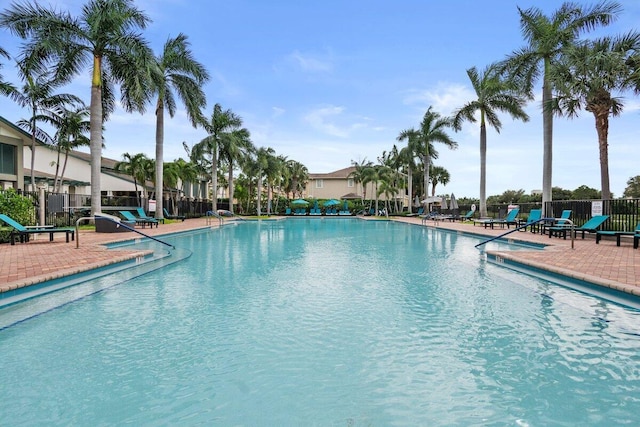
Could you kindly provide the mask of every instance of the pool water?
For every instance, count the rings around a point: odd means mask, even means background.
[[[468,425],[637,425],[640,421],[640,316],[637,310],[596,298],[485,262],[477,248],[478,238],[392,222],[340,219],[249,222],[169,239],[171,243],[194,254],[181,261],[0,330],[0,425],[243,425],[366,426]],[[494,242],[492,248],[508,247]]]

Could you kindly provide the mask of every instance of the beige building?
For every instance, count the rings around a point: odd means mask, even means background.
[[[363,197],[368,200],[375,200],[375,187],[373,183],[368,183],[365,192],[361,183],[356,183],[354,179],[349,176],[357,169],[353,166],[328,173],[310,173],[305,192],[305,198],[328,199],[359,198]],[[407,206],[407,201],[405,196],[405,192],[401,189],[394,197],[402,202],[403,206]],[[386,200],[385,194],[381,194],[378,200]]]
[[[4,189],[13,188],[17,190],[24,190],[23,147],[29,146],[31,142],[30,135],[10,122],[0,116],[0,189]]]

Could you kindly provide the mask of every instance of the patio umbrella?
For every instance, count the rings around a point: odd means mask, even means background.
[[[413,206],[416,207],[420,206],[420,200],[418,196],[415,196],[414,202]]]
[[[442,202],[442,198],[437,196],[430,196],[420,202],[423,204],[428,203],[440,203]]]
[[[324,204],[325,207],[334,206],[338,205],[341,203],[337,200],[335,199],[331,199],[327,201]]]
[[[363,197],[359,195],[354,193],[347,193],[340,198],[344,199],[349,200],[361,199]]]
[[[441,204],[441,208],[442,210],[446,210],[448,209],[447,202],[445,197],[442,197]]]
[[[347,211],[349,210],[348,205],[348,204],[347,200],[344,200],[343,211]]]
[[[318,204],[317,198],[314,202],[314,208],[315,210],[319,209]]]
[[[307,205],[310,203],[303,199],[296,199],[291,202],[292,205]]]
[[[452,192],[450,200],[450,208],[453,209],[459,209],[459,207],[456,199],[454,194]]]

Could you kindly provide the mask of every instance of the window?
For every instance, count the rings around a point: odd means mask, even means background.
[[[353,178],[349,178],[347,184],[349,188],[355,187],[354,186],[354,180]]]
[[[318,179],[317,181],[316,179],[316,183],[315,188],[323,188],[323,181],[322,179]]]
[[[16,158],[16,146],[0,143],[0,173],[4,174],[17,175]]]

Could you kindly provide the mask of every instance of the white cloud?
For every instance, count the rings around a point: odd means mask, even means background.
[[[330,58],[325,58],[320,55],[316,56],[309,54],[304,54],[296,50],[288,55],[287,59],[295,64],[304,71],[315,72],[331,72],[333,69],[333,64]]]

